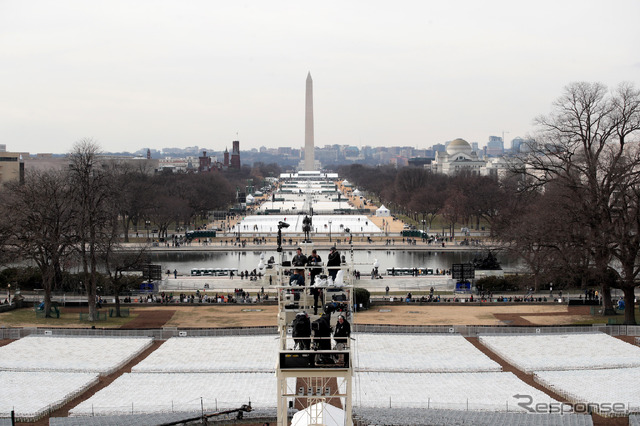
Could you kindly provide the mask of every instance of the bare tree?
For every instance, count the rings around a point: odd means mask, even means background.
[[[629,192],[640,186],[640,153],[637,139],[640,128],[640,93],[631,84],[621,84],[616,91],[609,92],[603,84],[580,82],[567,86],[563,94],[554,104],[553,113],[535,119],[539,130],[534,140],[527,144],[526,152],[515,167],[527,176],[523,181],[529,186],[545,187],[552,182],[565,188],[566,210],[573,210],[579,231],[574,227],[567,227],[579,233],[584,240],[584,249],[588,250],[595,273],[601,283],[606,313],[614,313],[610,294],[610,266],[614,257],[628,265],[622,265],[622,270],[632,271],[637,261],[637,255],[628,255],[632,250],[621,248],[626,244],[633,243],[631,239],[625,239],[620,236],[622,218],[632,214],[634,210],[618,208]],[[630,278],[618,281],[627,299],[633,302],[633,290],[637,284]],[[630,324],[635,322],[631,303],[625,321]],[[624,219],[624,223],[631,224],[630,220]]]
[[[97,320],[96,300],[98,276],[98,268],[101,244],[110,239],[113,232],[113,217],[117,215],[113,182],[109,169],[105,167],[99,156],[100,150],[98,145],[92,139],[82,139],[74,145],[73,150],[69,156],[70,162],[69,173],[73,196],[72,203],[75,210],[77,248],[82,264],[84,278],[83,282],[87,292],[89,311],[89,321]]]
[[[0,215],[5,236],[4,243],[20,259],[30,259],[37,265],[42,274],[42,286],[44,290],[44,308],[46,316],[50,316],[52,290],[60,284],[61,264],[70,253],[75,241],[74,222],[74,212],[70,201],[71,195],[66,173],[58,171],[32,172],[26,175],[24,184],[10,183],[6,189],[4,202],[0,208]]]

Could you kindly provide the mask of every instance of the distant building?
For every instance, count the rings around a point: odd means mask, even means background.
[[[502,137],[494,136],[489,136],[489,140],[486,147],[486,154],[493,157],[500,156],[504,155],[504,143]]]
[[[443,144],[438,143],[440,144],[435,144],[432,146],[432,150],[435,152],[446,152],[446,146]]]
[[[199,157],[199,164],[198,171],[201,172],[209,171],[211,169],[212,159],[206,155],[206,151],[203,151],[203,155]]]
[[[511,142],[511,150],[512,154],[516,154],[520,152],[522,144],[525,143],[525,140],[519,137],[515,137]]]
[[[240,155],[239,145],[239,141],[233,141],[233,145],[232,150],[230,163],[229,168],[238,170],[241,168]]]
[[[13,153],[4,151],[0,153],[0,184],[4,184],[8,182],[15,181],[24,182],[24,163],[21,153]]]
[[[449,143],[445,152],[439,151],[435,152],[435,158],[430,167],[434,173],[440,173],[448,175],[454,175],[463,171],[467,171],[478,175],[482,174],[482,169],[486,166],[486,162],[479,159],[477,153],[473,151],[471,145],[465,140],[458,138]]]
[[[408,164],[409,166],[420,167],[425,167],[426,165],[430,165],[434,159],[432,158],[434,157],[414,157],[409,159],[408,160]]]

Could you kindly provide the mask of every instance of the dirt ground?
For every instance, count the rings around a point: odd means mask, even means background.
[[[356,314],[354,322],[362,324],[416,325],[566,325],[591,320],[588,307],[571,307],[564,305],[524,305],[502,306],[488,305],[484,306],[382,305]],[[143,329],[168,327],[189,328],[218,328],[264,326],[277,326],[277,305],[226,305],[161,306],[136,308],[136,318],[121,327],[128,329]]]

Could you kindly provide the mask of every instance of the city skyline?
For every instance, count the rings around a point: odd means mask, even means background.
[[[496,0],[480,3],[464,1],[453,4],[429,4],[418,1],[304,4],[282,1],[229,4],[200,1],[89,2],[66,0],[60,2],[0,0],[0,83],[0,116],[1,142],[12,152],[68,152],[79,138],[92,137],[108,152],[133,152],[145,147],[156,149],[201,146],[222,150],[238,139],[244,148],[304,147],[305,78],[310,71],[314,80],[315,143],[319,148],[326,145],[381,146],[410,146],[422,149],[457,138],[484,146],[491,136],[504,136],[506,149],[514,137],[526,138],[531,132],[534,117],[547,113],[566,85],[574,81],[599,81],[613,89],[619,82],[630,81],[638,86],[640,58],[636,48],[640,33],[634,18],[640,14],[640,3],[630,0],[616,1],[614,10],[603,1],[543,1],[529,6]]]

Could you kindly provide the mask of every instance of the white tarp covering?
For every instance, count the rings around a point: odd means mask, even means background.
[[[70,410],[70,415],[77,416],[128,414],[154,413],[180,411],[198,411],[202,408],[206,411],[212,411],[237,408],[250,402],[253,408],[271,408],[277,406],[277,382],[275,373],[126,373],[87,400]]]
[[[354,367],[359,371],[434,372],[464,372],[501,371],[501,366],[492,360],[475,347],[461,335],[433,334],[382,334],[358,333],[355,337],[354,347],[357,351]]]
[[[512,372],[456,373],[398,373],[360,372],[354,379],[354,406],[382,408],[400,408],[404,407],[440,409],[494,411],[527,411],[517,404],[523,401],[513,395],[527,395],[531,397],[534,406],[538,403],[559,403],[544,393],[518,379]],[[570,407],[566,407],[565,412],[571,411]]]
[[[261,372],[275,371],[275,356],[278,346],[278,341],[274,335],[250,335],[248,336],[192,337],[175,337],[168,340],[141,362],[132,368],[132,372]]]
[[[41,336],[30,335],[0,348],[0,370],[23,371],[57,371],[80,372],[96,372],[106,376],[121,367],[152,344],[152,338],[142,337],[125,338],[107,337],[75,337]]]
[[[551,335],[537,334],[523,335],[479,336],[480,342],[511,364],[528,373],[539,370],[551,370],[592,369],[624,367],[640,367],[640,347],[627,343],[603,333],[581,333],[579,334],[567,334]]]
[[[98,381],[98,374],[94,373],[33,372],[0,371],[0,418],[10,416],[11,411],[15,410],[16,417],[22,421],[33,421],[59,407],[83,392],[87,388]]]
[[[545,387],[575,403],[592,404],[595,410],[605,414],[604,410],[612,410],[612,403],[617,403],[616,410],[624,406],[624,411],[637,411],[640,406],[640,387],[636,385],[640,380],[640,368],[624,368],[620,369],[575,370],[561,371],[542,371],[534,372],[534,380]]]

